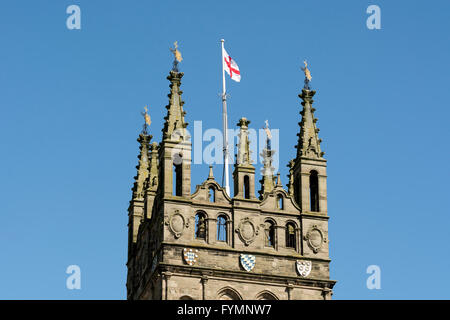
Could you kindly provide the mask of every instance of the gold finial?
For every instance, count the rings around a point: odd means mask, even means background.
[[[145,106],[144,109],[145,110],[144,114],[144,118],[147,125],[150,126],[151,122],[150,115],[148,113],[148,106]]]
[[[176,40],[174,43],[174,49],[170,48],[170,51],[174,54],[174,58],[177,62],[181,62],[182,60],[182,56],[179,50],[178,49],[178,45]]]
[[[301,68],[305,75],[304,85],[304,89],[309,90],[310,90],[310,88],[309,84],[312,78],[310,71],[308,68],[308,65],[306,60],[304,60],[303,63],[304,63],[304,67]]]
[[[308,70],[308,65],[306,60],[303,61],[303,62],[305,66],[305,67],[301,69],[304,71],[306,79],[308,79],[308,81],[311,81],[312,77],[309,68]]]
[[[151,120],[150,116],[148,112],[148,106],[145,106],[144,108],[145,112],[141,112],[141,114],[144,118],[144,122],[145,120],[143,127],[143,131],[141,131],[145,134],[147,134],[147,126],[150,126],[151,122]]]

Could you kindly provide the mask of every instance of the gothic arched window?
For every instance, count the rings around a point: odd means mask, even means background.
[[[206,240],[206,228],[207,230],[206,223],[206,217],[204,213],[200,212],[195,215],[195,238],[197,239],[201,239]]]
[[[244,176],[244,198],[246,199],[250,199],[250,185],[249,178],[246,174],[246,176]]]
[[[311,171],[310,174],[310,210],[315,212],[319,212],[319,192],[318,179],[318,175],[317,171]]]
[[[295,225],[292,223],[287,223],[286,228],[286,247],[289,248],[296,248],[296,238]]]
[[[226,242],[227,240],[227,220],[226,216],[222,215],[220,215],[217,220],[217,240]]]
[[[217,300],[242,300],[242,298],[239,293],[235,290],[231,288],[227,287],[220,290],[218,294]]]
[[[256,300],[278,300],[278,298],[272,293],[268,291],[264,291],[262,292],[256,296]]]
[[[273,222],[268,220],[268,221],[265,222],[265,245],[269,247],[275,247],[275,225]]]

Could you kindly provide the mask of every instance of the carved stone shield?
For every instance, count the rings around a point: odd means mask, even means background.
[[[195,264],[197,262],[198,254],[197,255],[198,250],[196,250],[184,248],[183,252],[183,256],[186,263],[191,266]]]
[[[250,271],[254,268],[256,262],[256,258],[254,255],[244,254],[240,254],[240,262],[242,266],[245,270],[249,272]]]
[[[307,277],[310,273],[312,269],[312,262],[307,260],[297,260],[296,263],[297,270],[300,276],[305,277]]]

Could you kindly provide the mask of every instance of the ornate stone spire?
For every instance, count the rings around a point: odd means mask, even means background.
[[[136,167],[137,171],[137,175],[134,177],[135,181],[134,185],[132,189],[133,193],[133,200],[142,200],[144,197],[145,187],[145,183],[149,175],[149,143],[152,137],[151,135],[147,135],[146,133],[142,132],[139,136],[137,140],[140,144],[140,153],[138,157],[139,161],[138,165]]]
[[[158,182],[158,149],[159,147],[157,142],[153,142],[150,147],[151,153],[150,151],[150,156],[149,173],[146,185],[146,189],[148,190],[155,191],[157,190]]]
[[[289,182],[287,185],[289,194],[292,196],[294,195],[294,170],[295,162],[294,160],[290,160],[288,165],[287,166],[289,169],[289,173],[287,176],[289,180]]]
[[[163,134],[163,140],[180,140],[181,136],[183,140],[187,138],[185,128],[187,127],[188,123],[185,122],[184,117],[186,113],[183,110],[184,101],[182,101],[182,91],[180,90],[181,82],[181,78],[185,75],[181,72],[177,72],[172,70],[167,78],[170,82],[170,92],[168,95],[169,99],[169,103],[166,107],[168,112],[165,118],[164,126],[162,130]]]
[[[144,185],[144,195],[145,199],[144,212],[144,218],[150,219],[152,215],[153,207],[154,200],[157,192],[159,181],[159,159],[158,152],[159,148],[158,143],[154,142],[150,145],[149,162],[149,166],[148,175]]]
[[[275,178],[274,173],[274,168],[272,165],[273,156],[275,152],[271,148],[270,143],[270,139],[266,139],[266,147],[262,150],[261,154],[262,158],[263,166],[261,170],[262,179],[260,181],[261,185],[261,189],[259,192],[261,200],[263,198],[264,194],[269,193],[274,190],[274,182]]]
[[[244,117],[239,120],[237,126],[241,127],[240,128],[239,137],[239,141],[237,145],[238,148],[236,158],[236,166],[252,166],[251,161],[251,156],[249,139],[248,134],[248,125],[251,122]]]
[[[320,144],[322,140],[318,138],[318,134],[319,130],[316,126],[317,119],[313,117],[315,109],[312,107],[313,99],[312,99],[316,92],[314,90],[310,90],[303,88],[302,93],[298,96],[303,100],[302,102],[303,110],[299,113],[302,115],[302,119],[299,123],[300,127],[300,132],[298,135],[299,138],[297,147],[297,159],[303,157],[307,158],[322,159],[324,154],[325,153],[321,151]]]
[[[175,196],[187,198],[191,193],[191,142],[186,130],[187,124],[184,118],[186,113],[183,109],[184,102],[181,97],[182,93],[180,89],[183,73],[176,70],[171,70],[167,78],[170,82],[169,104],[166,106],[167,112],[163,129],[163,137],[158,149],[159,166],[158,187],[158,193],[162,192],[165,199]]]

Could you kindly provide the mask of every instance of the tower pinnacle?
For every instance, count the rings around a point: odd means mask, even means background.
[[[274,173],[274,169],[275,169],[272,165],[273,156],[275,152],[271,148],[271,133],[268,125],[268,121],[266,119],[266,127],[264,128],[267,136],[266,143],[266,147],[262,151],[260,155],[262,156],[263,167],[261,169],[262,178],[260,181],[261,185],[261,189],[259,192],[261,200],[264,196],[264,194],[271,192],[274,188],[274,179],[275,181]]]
[[[314,90],[310,90],[303,88],[302,93],[298,96],[303,100],[301,103],[304,109],[299,113],[302,115],[302,119],[299,123],[300,127],[300,133],[298,134],[299,138],[297,146],[297,159],[301,157],[312,158],[323,158],[324,152],[321,151],[320,144],[322,140],[318,138],[318,134],[319,130],[316,126],[317,119],[313,117],[315,109],[312,107],[313,99],[312,99],[316,92]]]
[[[158,181],[158,149],[159,147],[157,142],[153,142],[150,146],[150,155],[149,170],[149,174],[147,180],[146,189],[153,191],[157,191]]]
[[[135,177],[135,182],[133,188],[133,199],[144,199],[144,186],[149,174],[149,163],[150,165],[149,156],[149,143],[152,137],[152,136],[145,133],[141,133],[137,140],[140,144],[140,153],[138,157],[139,161],[138,165],[136,167],[137,171],[137,175]]]
[[[239,140],[237,153],[237,157],[236,161],[237,165],[250,166],[251,166],[250,146],[248,134],[248,126],[250,122],[251,121],[247,120],[244,116],[239,121],[237,125],[240,127],[239,136]]]
[[[182,101],[182,91],[180,90],[181,82],[181,78],[185,75],[181,72],[176,72],[172,70],[167,78],[170,82],[170,93],[168,94],[169,100],[169,104],[165,107],[168,111],[165,120],[164,126],[162,130],[163,134],[163,140],[182,140],[186,139],[186,132],[185,128],[187,127],[188,123],[185,122],[184,117],[186,113],[183,109],[184,101]]]

